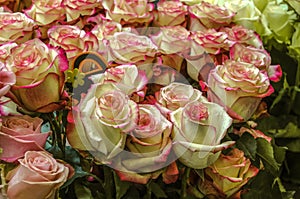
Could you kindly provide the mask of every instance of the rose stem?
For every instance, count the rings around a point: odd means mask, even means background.
[[[181,197],[179,198],[184,199],[187,197],[187,191],[186,193],[187,185],[187,181],[190,175],[191,168],[187,167],[186,167],[184,172],[181,186]]]

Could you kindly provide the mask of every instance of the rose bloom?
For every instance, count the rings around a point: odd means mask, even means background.
[[[258,174],[259,169],[251,165],[251,161],[244,156],[244,152],[236,148],[234,148],[226,155],[221,154],[220,156],[212,165],[205,169],[205,174],[211,178],[213,186],[220,192],[225,194],[227,199],[228,198],[239,192],[243,185],[244,185],[252,178]]]
[[[45,133],[41,133],[41,127],[43,120],[37,117],[33,118],[29,116],[25,115],[21,115],[19,116],[12,116],[2,117],[2,123],[0,129],[0,146],[3,150],[2,154],[0,155],[1,159],[7,162],[14,162],[19,159],[23,157],[26,151],[33,150],[42,150],[46,142],[47,137],[49,136],[50,132]]]
[[[271,64],[271,58],[269,54],[266,50],[262,49],[255,48],[251,46],[247,46],[240,44],[236,43],[230,50],[230,58],[233,60],[249,63],[253,65],[261,70],[268,70],[268,69]]]
[[[5,62],[5,61],[9,56],[11,53],[11,49],[17,46],[18,46],[18,44],[14,42],[9,42],[2,44],[0,47],[0,60],[1,62]]]
[[[189,7],[189,12],[192,16],[190,17],[194,17],[198,18],[201,23],[207,28],[220,28],[218,27],[229,25],[232,21],[233,16],[234,18],[235,13],[227,8],[216,5],[203,1],[199,4],[197,4]]]
[[[153,16],[152,11],[154,7],[154,5],[150,3],[147,2],[147,0],[112,0],[103,0],[103,6],[105,9],[107,14],[107,18],[109,18],[121,24],[123,25],[121,26],[128,25],[135,25],[139,24],[143,25],[147,25],[153,20]]]
[[[101,83],[99,84],[111,83],[115,84],[115,86],[122,90],[122,92],[131,97],[134,97],[134,95],[137,95],[141,97],[144,97],[146,93],[145,92],[146,86],[148,82],[147,76],[143,70],[139,70],[136,65],[119,65],[119,66],[107,69],[105,72],[97,75],[92,75],[91,80],[95,83]]]
[[[40,40],[38,39],[33,39],[14,47],[11,51],[11,55],[7,58],[6,63],[8,69],[16,74],[16,84],[10,89],[9,96],[11,99],[24,109],[28,111],[44,113],[60,109],[64,106],[65,99],[64,86],[65,78],[63,72],[68,68],[68,64],[66,58],[62,52],[54,48],[49,47]]]
[[[176,82],[172,83],[167,86],[161,88],[159,92],[156,93],[157,106],[160,106],[166,108],[171,111],[174,111],[181,107],[184,107],[187,103],[200,99],[200,98],[202,94],[200,90],[195,89],[190,85]]]
[[[156,26],[172,26],[183,25],[184,27],[184,23],[186,22],[187,9],[187,6],[182,3],[179,1],[159,1],[157,5],[157,11],[154,12],[155,20],[154,18],[153,24]]]
[[[126,64],[130,63],[138,65],[140,63],[142,63],[146,61],[151,62],[153,61],[154,57],[157,53],[157,46],[146,36],[137,35],[133,33],[125,32],[117,32],[109,39],[109,43],[108,45],[111,58],[112,59],[108,61],[113,61],[119,64]]]
[[[33,33],[35,24],[33,20],[28,17],[24,14],[19,12],[13,13],[4,12],[0,12],[0,44],[2,44],[6,42],[14,42],[21,43],[26,41],[29,40]]]
[[[6,94],[8,92],[12,85],[14,85],[16,81],[16,78],[14,73],[10,71],[8,71],[4,64],[5,63],[0,62],[0,98]]]
[[[208,79],[208,98],[212,101],[220,104],[224,106],[231,115],[231,116],[240,121],[247,121],[252,115],[258,106],[262,98],[270,95],[274,91],[272,86],[270,84],[268,76],[263,72],[262,72],[252,64],[230,60],[228,60],[222,65],[218,65],[215,69],[211,70]]]
[[[209,102],[202,96],[199,100],[193,101],[178,109],[170,113],[170,119],[174,125],[171,137],[173,141],[173,149],[180,162],[189,167],[197,169],[201,169],[206,167],[213,163],[220,155],[221,151],[234,144],[234,142],[232,141],[221,143],[222,138],[226,135],[226,130],[230,127],[232,120],[222,107],[217,104]],[[215,122],[217,121],[223,121],[221,122]]]
[[[65,8],[62,3],[64,1],[60,0],[34,0],[33,3],[30,8],[25,10],[24,12],[31,18],[36,21],[39,25],[46,25],[50,24],[55,21],[63,21],[65,17]]]
[[[234,44],[228,39],[228,35],[224,32],[218,32],[214,29],[210,29],[203,31],[199,31],[191,32],[191,36],[192,42],[195,42],[194,46],[195,45],[199,45],[204,48],[207,53],[214,54],[218,54],[225,50],[226,51],[230,50],[228,49]]]
[[[101,17],[101,21],[98,22],[91,31],[97,38],[99,42],[105,40],[103,39],[108,39],[114,35],[114,33],[119,32],[121,32],[122,28],[121,24],[117,22],[109,20],[103,17]]]
[[[72,147],[77,149],[90,151],[99,161],[108,162],[115,156],[122,151],[125,145],[126,134],[135,128],[138,119],[137,108],[137,104],[112,83],[106,83],[104,84],[93,84],[86,95],[76,107],[74,107],[73,114],[73,118],[69,119],[69,124],[67,132],[68,140]]]
[[[172,163],[167,159],[171,154],[172,142],[170,136],[172,127],[172,123],[166,119],[154,105],[145,104],[141,104],[138,106],[139,114],[138,112],[139,118],[136,128],[132,131],[128,137],[126,142],[126,146],[128,150],[120,154],[120,160],[118,160],[119,165],[114,168],[118,170],[118,174],[122,180],[133,181],[131,182],[146,184],[149,179],[154,177],[156,172],[160,173],[164,171],[162,169]]]
[[[238,43],[245,44],[253,46],[257,48],[263,48],[263,44],[261,40],[259,35],[252,30],[251,30],[239,25],[234,25],[231,27],[222,27],[220,28],[220,32],[223,32],[227,34],[229,40],[233,43]]]
[[[92,15],[97,11],[97,8],[102,8],[101,1],[102,0],[64,0],[63,6],[64,4],[66,11],[67,21],[73,21],[77,19],[81,16]]]
[[[70,61],[74,59],[78,54],[84,51],[97,51],[99,46],[98,43],[96,36],[91,33],[87,33],[83,30],[76,26],[66,25],[58,25],[54,26],[48,30],[49,44],[50,44],[56,47],[61,47],[66,53],[67,57]]]
[[[280,43],[284,43],[289,44],[291,38],[294,31],[293,24],[295,23],[293,22],[297,20],[297,15],[293,10],[289,10],[289,6],[285,3],[279,3],[277,5],[277,2],[269,1],[262,13],[265,17],[268,23],[268,25],[273,34],[271,35]]]
[[[73,175],[74,171],[70,165],[66,165],[53,158],[50,154],[44,151],[26,151],[24,159],[19,160],[20,165],[13,170],[8,173],[7,177],[8,183],[7,194],[8,198],[15,199],[39,199],[43,198],[48,199],[53,199],[56,195],[59,188]]]

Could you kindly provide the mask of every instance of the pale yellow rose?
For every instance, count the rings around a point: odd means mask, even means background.
[[[44,151],[26,151],[24,159],[19,160],[20,165],[16,168],[8,173],[7,177],[8,183],[7,194],[8,198],[13,199],[54,199],[56,195],[58,190],[67,180],[72,175],[73,169],[70,165],[67,166],[53,158],[50,154]]]
[[[64,21],[65,17],[65,8],[63,5],[63,0],[34,0],[32,6],[28,9],[24,11],[28,16],[37,22],[37,24],[42,25],[46,25],[50,24],[55,21]]]
[[[224,106],[228,112],[234,118],[238,121],[247,121],[252,115],[258,106],[262,98],[270,95],[274,90],[270,84],[269,78],[266,73],[259,70],[255,65],[248,63],[230,60],[228,60],[222,65],[218,65],[215,69],[211,70],[208,79],[208,84],[209,88],[208,93],[208,98],[212,101]]]
[[[187,11],[187,6],[182,3],[178,1],[159,1],[157,5],[157,10],[154,14],[155,17],[153,23],[156,26],[174,26],[181,25],[185,26]]]
[[[17,46],[18,46],[18,44],[13,42],[7,42],[9,43],[5,43],[0,46],[0,61],[5,62],[5,61],[9,56],[11,53],[11,49]]]
[[[28,40],[32,37],[34,29],[35,24],[33,20],[28,17],[24,14],[19,12],[13,13],[4,12],[0,12],[0,44],[2,44],[8,42],[15,42],[20,43],[24,42]]]
[[[174,126],[172,131],[173,149],[180,162],[189,167],[197,169],[201,169],[207,167],[217,160],[221,152],[235,143],[231,141],[221,143],[222,138],[226,135],[227,129],[231,126],[232,120],[223,108],[217,104],[209,102],[203,97],[202,97],[196,101],[193,101],[176,110],[170,114],[170,119],[173,123]],[[217,121],[223,121],[221,122],[215,122]]]

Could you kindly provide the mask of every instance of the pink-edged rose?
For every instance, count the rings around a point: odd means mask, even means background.
[[[212,101],[224,106],[230,115],[234,118],[241,121],[247,121],[252,115],[258,106],[262,98],[270,95],[274,90],[270,84],[269,78],[266,73],[259,70],[255,65],[248,63],[231,60],[227,60],[223,65],[218,65],[215,69],[211,70],[208,79],[208,83],[209,89],[208,94],[208,98]]]
[[[155,35],[152,35],[151,38],[154,43],[162,53],[167,54],[184,53],[184,52],[189,50],[190,48],[190,43],[189,38],[190,32],[185,28],[181,26],[168,26],[164,27],[160,27],[160,31]]]
[[[109,38],[116,32],[121,32],[122,28],[122,25],[119,23],[106,18],[102,16],[97,17],[97,19],[95,16],[94,20],[91,16],[90,21],[91,22],[97,23],[96,24],[91,31],[97,38],[99,41],[99,42]]]
[[[174,111],[181,107],[184,107],[187,103],[200,99],[200,98],[202,94],[200,90],[195,89],[190,85],[174,82],[160,89],[160,90],[156,95],[157,105],[158,105],[167,109],[170,111]]]
[[[119,64],[129,64],[127,63],[137,64],[140,62],[150,61],[152,62],[154,58],[154,57],[157,53],[157,47],[151,40],[151,39],[146,36],[138,35],[133,33],[127,32],[116,32],[109,40],[109,44],[108,44],[110,55],[111,56],[110,61],[113,61]]]
[[[228,39],[228,35],[224,32],[219,32],[214,29],[207,29],[209,30],[191,32],[191,36],[192,42],[194,42],[196,43],[192,45],[198,45],[201,47],[203,47],[206,52],[212,54],[218,54],[225,50],[226,51],[230,50],[229,49],[234,43]]]
[[[43,198],[48,199],[55,199],[58,189],[72,176],[73,172],[73,168],[69,165],[67,165],[55,159],[48,153],[44,151],[26,151],[24,159],[19,160],[20,165],[13,170],[8,173],[7,177],[8,183],[7,194],[8,198],[15,199],[39,199]]]
[[[205,174],[211,178],[213,186],[220,192],[224,194],[228,198],[238,192],[239,192],[243,185],[244,185],[259,172],[259,169],[251,165],[251,161],[244,156],[244,152],[236,148],[234,148],[226,155],[221,154],[219,158],[212,165],[205,169]]]
[[[172,123],[166,119],[154,105],[145,104],[141,104],[138,106],[139,114],[139,119],[136,127],[130,134],[127,138],[126,144],[127,150],[120,154],[120,159],[116,168],[119,172],[118,173],[122,180],[127,180],[132,181],[138,183],[146,184],[149,179],[153,178],[158,174],[163,172],[163,169],[171,163],[168,159],[171,153],[172,143],[170,136],[172,127]]]
[[[8,71],[8,69],[6,68],[4,63],[0,62],[0,99],[3,96],[8,92],[12,85],[14,85],[16,83],[16,79],[15,75],[12,71]]]
[[[180,162],[189,167],[197,169],[205,168],[217,160],[222,150],[228,148],[235,143],[231,141],[221,143],[222,138],[226,135],[227,129],[231,126],[232,120],[223,108],[217,104],[209,102],[203,97],[202,97],[196,101],[193,101],[178,109],[170,113],[170,120],[172,121],[174,126],[172,131],[173,149],[175,153],[178,157]],[[223,121],[221,122],[215,122],[217,121]]]
[[[90,151],[99,161],[106,162],[110,162],[112,158],[122,151],[125,145],[126,134],[135,128],[138,118],[138,113],[137,104],[133,101],[113,83],[108,82],[104,84],[93,84],[91,88],[88,91],[86,95],[74,109],[73,112],[73,118],[68,128],[68,139],[72,147]]]
[[[251,30],[239,25],[234,25],[231,27],[222,27],[220,28],[220,32],[223,32],[227,34],[227,38],[233,43],[239,43],[253,46],[257,48],[263,48],[263,44],[261,40],[259,35],[252,30]]]
[[[65,56],[60,50],[49,47],[40,40],[38,39],[33,39],[19,45],[11,49],[11,54],[6,61],[6,65],[9,70],[15,73],[16,77],[16,84],[10,89],[9,96],[14,101],[20,106],[27,111],[38,112],[51,112],[59,109],[64,106],[65,98],[64,88],[65,78],[63,72],[69,67]]]
[[[268,52],[264,49],[260,49],[250,46],[246,46],[242,44],[236,43],[230,50],[230,58],[233,60],[244,62],[252,64],[261,70],[266,70],[266,72],[271,64],[271,58]]]
[[[102,0],[64,0],[63,5],[65,6],[66,12],[67,22],[72,21],[77,19],[81,16],[92,15],[97,11],[97,7],[98,9],[102,8],[101,1]]]
[[[14,42],[21,43],[30,39],[33,34],[35,24],[33,20],[28,17],[24,14],[19,12],[13,13],[4,12],[0,12],[0,44],[2,44],[8,42]]]
[[[0,47],[0,60],[1,62],[5,62],[5,61],[9,56],[11,53],[11,49],[17,46],[18,44],[14,42],[9,42],[2,44]]]
[[[92,76],[91,78],[94,83],[98,83],[102,84],[109,83],[113,83],[117,87],[124,93],[132,98],[135,94],[141,97],[145,97],[145,92],[146,86],[148,82],[147,76],[143,70],[139,70],[136,65],[119,65],[119,66],[107,69],[104,73],[97,75]]]
[[[63,21],[65,18],[65,8],[63,5],[63,0],[34,0],[33,3],[29,9],[25,10],[25,13],[39,25],[47,25],[53,23],[51,22],[59,21]]]
[[[157,5],[157,10],[154,14],[155,18],[153,22],[154,25],[159,26],[170,26],[185,25],[187,12],[187,6],[182,3],[183,2],[177,1],[159,1]]]
[[[135,0],[131,1],[125,0],[103,0],[103,7],[106,9],[107,17],[119,23],[123,26],[127,24],[130,25],[147,25],[153,20],[153,16],[152,11],[154,9],[154,5],[150,3],[147,2],[147,0]]]
[[[66,53],[68,59],[72,60],[80,53],[86,51],[95,51],[99,50],[98,40],[97,40],[96,36],[91,33],[87,33],[83,30],[76,26],[66,25],[56,25],[49,29],[48,31],[49,43],[54,46],[57,47],[61,47]]]
[[[29,116],[25,115],[20,115],[18,116],[12,116],[2,117],[2,123],[0,129],[0,148],[2,148],[3,152],[0,156],[2,160],[9,162],[14,162],[19,159],[23,157],[26,151],[33,150],[42,150],[46,142],[47,137],[49,136],[50,132],[45,133],[41,133],[41,127],[43,120],[37,117],[33,118]]]
[[[208,2],[202,1],[201,3],[194,5],[193,5],[189,7],[189,11],[192,16],[190,17],[198,18],[201,23],[207,28],[214,28],[216,29],[222,26],[224,26],[229,25],[232,21],[233,16],[234,18],[235,13],[229,9],[216,5],[212,4]]]

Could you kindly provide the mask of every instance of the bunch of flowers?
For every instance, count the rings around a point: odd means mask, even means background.
[[[295,191],[285,190],[282,179],[283,162],[287,160],[285,154],[299,145],[282,142],[276,143],[277,139],[295,137],[299,140],[297,121],[299,110],[292,112],[292,107],[299,107],[300,66],[297,69],[293,87],[280,60],[271,59],[274,45],[277,51],[285,47],[290,56],[299,61],[299,1],[261,1],[251,0],[221,1],[217,0],[195,1],[191,0],[159,1],[135,0],[130,1],[114,0],[58,0],[0,1],[0,109],[0,169],[1,173],[0,198],[18,199],[37,198],[245,198],[271,197],[292,198]],[[283,129],[273,127],[277,120],[272,115],[285,100],[284,96],[293,96],[288,114],[294,114]]]

